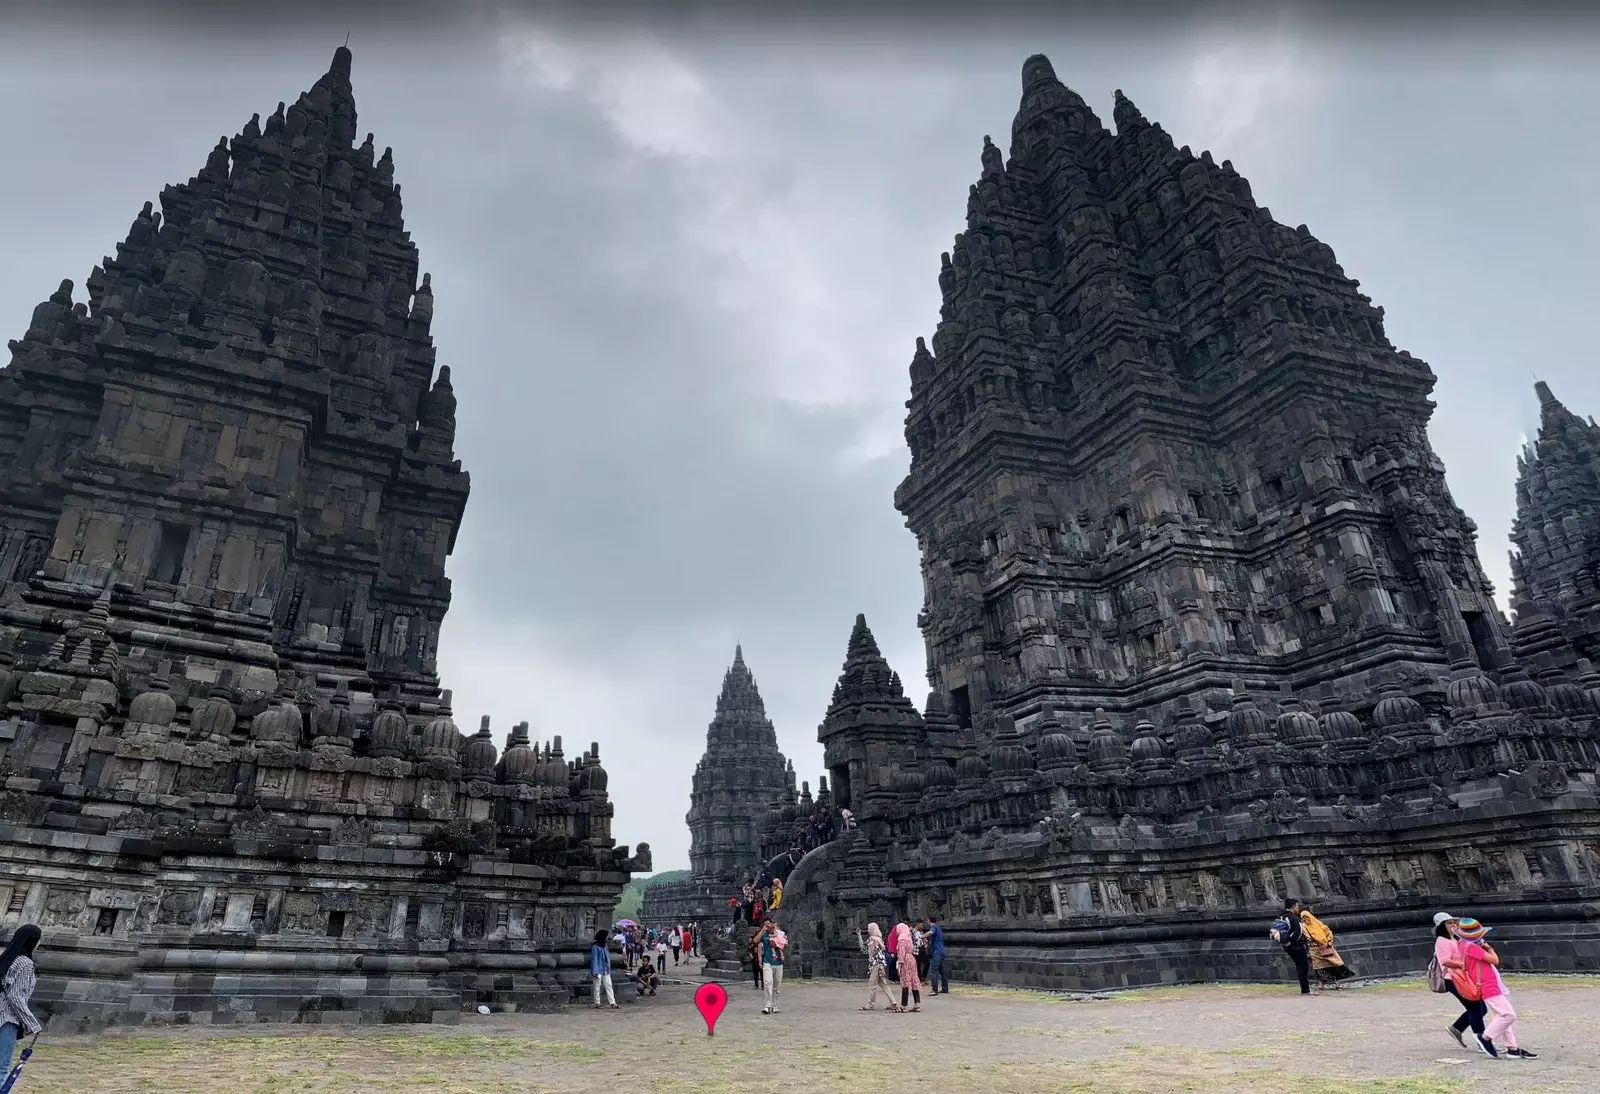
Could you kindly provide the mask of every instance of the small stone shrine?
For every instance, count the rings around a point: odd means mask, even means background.
[[[691,835],[689,879],[646,887],[641,915],[647,924],[719,923],[729,918],[728,899],[760,869],[760,836],[772,802],[795,800],[795,771],[779,749],[775,733],[755,681],[738,646],[732,665],[726,672],[713,719],[708,728],[706,750],[693,775],[690,812],[685,816]]]
[[[404,226],[391,153],[357,138],[349,49],[339,48],[330,70],[294,103],[220,141],[197,176],[143,208],[124,243],[89,276],[87,303],[75,302],[70,281],[37,309],[0,382],[0,929],[36,921],[46,931],[35,1007],[56,1029],[156,1022],[454,1021],[465,1005],[513,1009],[564,1003],[587,984],[587,947],[632,872],[650,870],[649,847],[618,848],[597,745],[569,760],[559,737],[539,746],[519,724],[499,755],[486,717],[475,735],[461,734],[436,674],[436,640],[451,594],[445,572],[469,489],[453,448],[456,401],[429,334],[434,297]]]
[[[1513,970],[1600,970],[1600,672],[1596,672],[1596,565],[1600,536],[1600,430],[1568,413],[1542,384],[1543,428],[1519,483],[1514,627],[1500,613],[1476,555],[1476,528],[1452,499],[1427,436],[1434,373],[1385,337],[1382,315],[1308,229],[1279,225],[1230,163],[1179,147],[1118,91],[1113,135],[1038,55],[1027,60],[1008,158],[986,137],[964,231],[939,271],[944,307],[930,345],[916,344],[906,431],[913,464],[895,499],[920,545],[927,601],[921,615],[932,694],[918,713],[858,618],[834,698],[820,729],[835,804],[854,810],[860,827],[804,857],[789,876],[783,907],[793,973],[859,976],[856,926],[903,915],[940,917],[957,979],[1082,989],[1292,975],[1265,931],[1287,895],[1305,899],[1338,933],[1341,952],[1361,974],[1416,972],[1428,962],[1432,912],[1442,907],[1489,921]]]

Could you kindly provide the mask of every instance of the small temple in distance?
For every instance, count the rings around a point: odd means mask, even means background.
[[[867,922],[938,916],[956,980],[1087,990],[1179,982],[1282,978],[1287,968],[1262,934],[1287,897],[1306,899],[1338,932],[1344,957],[1368,976],[1416,972],[1429,961],[1431,913],[1463,905],[1498,927],[1512,969],[1572,971],[1600,969],[1599,671],[1600,433],[1538,387],[1544,419],[1518,485],[1513,623],[1500,612],[1476,554],[1476,527],[1453,501],[1427,434],[1434,373],[1384,335],[1383,316],[1309,229],[1278,224],[1230,163],[1183,148],[1117,91],[1111,132],[1040,55],[1026,60],[1008,157],[986,136],[962,234],[942,260],[940,324],[912,356],[906,435],[913,462],[894,500],[921,546],[930,696],[918,714],[858,618],[839,683],[820,730],[836,806],[851,808],[859,825],[802,858],[787,875],[782,912],[790,975],[856,976],[861,966],[855,931]]]
[[[598,744],[568,756],[558,735],[540,744],[523,721],[498,750],[487,717],[470,737],[459,730],[436,670],[438,632],[451,596],[446,570],[470,487],[454,448],[457,399],[432,344],[433,288],[405,228],[391,151],[358,139],[349,50],[342,46],[310,91],[216,144],[197,175],[145,206],[78,302],[68,281],[37,308],[0,381],[0,929],[34,921],[45,930],[34,1009],[58,1029],[146,1023],[457,1021],[463,1008],[527,1009],[563,1004],[588,986],[587,950],[631,873],[651,870],[649,846],[618,847]]]
[[[689,879],[645,888],[641,917],[649,924],[721,923],[729,918],[728,900],[744,882],[756,878],[762,867],[762,837],[771,809],[788,809],[792,821],[796,807],[795,770],[778,747],[775,729],[768,716],[753,675],[744,660],[742,646],[736,646],[733,663],[726,671],[713,718],[708,727],[706,749],[693,774],[690,810],[685,818],[691,834]]]

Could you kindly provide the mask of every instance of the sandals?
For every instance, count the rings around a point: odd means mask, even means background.
[[[875,1005],[869,1004],[868,1005],[864,1005],[859,1008],[862,1011],[871,1011],[875,1010]]]
[[[910,1012],[915,1013],[920,1012],[920,1005],[910,1007]]]

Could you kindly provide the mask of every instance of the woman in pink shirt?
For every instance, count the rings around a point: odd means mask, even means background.
[[[1498,1050],[1485,1036],[1485,1017],[1488,1009],[1481,999],[1470,1001],[1463,998],[1452,979],[1445,979],[1445,988],[1463,1007],[1463,1013],[1446,1029],[1457,1043],[1467,1048],[1465,1033],[1470,1026],[1475,1046],[1491,1057],[1498,1057]],[[1434,918],[1436,939],[1434,958],[1447,977],[1465,967],[1459,956],[1459,943],[1455,938],[1451,927],[1458,921],[1450,912],[1438,912]]]
[[[1500,959],[1495,950],[1483,940],[1491,929],[1471,919],[1453,921],[1451,926],[1458,943],[1458,956],[1464,967],[1463,976],[1479,987],[1485,1005],[1494,1016],[1485,1030],[1485,1039],[1491,1042],[1502,1039],[1506,1045],[1503,1056],[1514,1059],[1535,1059],[1538,1055],[1518,1046],[1515,1031],[1516,1013],[1511,1004],[1498,971]]]

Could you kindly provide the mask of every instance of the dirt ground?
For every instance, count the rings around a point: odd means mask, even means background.
[[[818,981],[786,984],[777,1016],[761,1015],[762,995],[747,984],[728,984],[729,1004],[710,1038],[684,984],[669,984],[656,996],[599,1013],[585,1006],[560,1015],[466,1015],[460,1027],[191,1029],[43,1039],[19,1086],[19,1094],[146,1092],[189,1094],[584,1094],[651,1091],[666,1094],[892,1094],[923,1082],[941,1094],[1158,1094],[1205,1091],[1269,1094],[1586,1094],[1600,1089],[1600,979],[1508,978],[1523,1044],[1541,1053],[1537,1061],[1495,1061],[1457,1047],[1444,1030],[1455,1014],[1453,1000],[1429,993],[1421,980],[1383,983],[1303,998],[1293,988],[1245,986],[1156,989],[1088,1001],[970,986],[927,1001],[921,1014],[861,1013],[865,992],[856,984]]]

